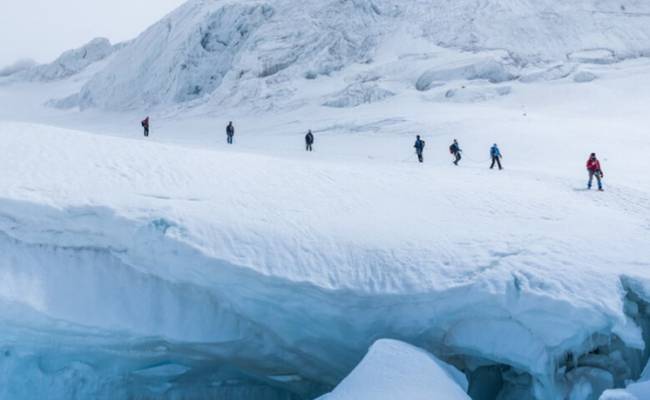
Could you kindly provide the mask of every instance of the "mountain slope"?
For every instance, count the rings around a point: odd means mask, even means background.
[[[289,0],[255,1],[191,0],[142,34],[82,90],[80,106],[113,109],[126,109],[175,104],[210,98],[221,107],[225,105],[271,108],[278,104],[295,104],[317,85],[313,81],[323,76],[344,76],[349,83],[363,83],[365,78],[349,73],[366,64],[365,70],[375,69],[384,62],[378,53],[397,35],[401,40],[391,61],[399,63],[402,70],[412,68],[408,55],[429,58],[416,66],[421,73],[440,64],[430,53],[439,45],[473,53],[499,49],[505,54],[506,62],[518,69],[551,61],[567,62],[573,60],[574,53],[599,51],[609,61],[646,55],[650,49],[650,5],[640,0],[628,2],[623,6],[617,1],[592,0],[576,2],[517,0],[464,0],[452,2],[440,0],[397,1],[393,0],[337,0],[296,2]],[[387,81],[400,81],[412,89],[414,84],[393,65],[393,73],[385,71],[376,78]]]

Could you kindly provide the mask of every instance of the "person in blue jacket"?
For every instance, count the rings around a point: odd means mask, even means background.
[[[490,152],[492,163],[490,169],[494,168],[495,164],[498,165],[500,171],[501,170],[503,169],[501,162],[502,155],[496,143],[491,147]]]

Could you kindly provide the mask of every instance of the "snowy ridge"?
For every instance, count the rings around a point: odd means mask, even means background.
[[[38,65],[32,67],[18,72],[16,79],[24,79],[34,81],[52,81],[67,78],[79,73],[92,64],[105,59],[113,53],[115,48],[108,39],[102,38],[96,38],[80,48],[71,50],[65,52],[53,62],[48,64]]]
[[[58,363],[72,374],[96,374],[112,381],[100,384],[89,377],[86,391],[101,399],[125,385],[124,377],[157,373],[157,358],[174,359],[171,369],[184,379],[163,377],[128,392],[141,394],[203,391],[213,395],[239,387],[240,394],[254,386],[310,398],[337,384],[377,337],[393,337],[423,346],[466,373],[477,391],[494,368],[508,370],[500,389],[504,398],[559,398],[575,389],[575,383],[595,368],[618,385],[639,376],[647,358],[643,351],[648,293],[637,264],[645,242],[648,206],[606,212],[597,200],[585,206],[581,194],[547,186],[548,192],[534,190],[538,182],[521,172],[499,180],[499,192],[477,193],[470,189],[485,177],[479,170],[464,171],[467,190],[457,185],[457,177],[440,177],[436,189],[411,200],[409,209],[400,208],[404,193],[427,173],[409,166],[314,163],[306,166],[290,159],[189,148],[98,136],[41,126],[2,123],[0,150],[20,156],[2,159],[0,166],[10,172],[0,185],[6,198],[0,201],[0,240],[3,283],[0,291],[3,307],[26,310],[5,314],[5,325],[29,329],[30,340],[15,342],[3,368],[17,368],[25,362],[26,343],[41,343],[32,330],[50,331],[64,342],[78,331],[124,338],[143,344],[142,360],[134,364],[125,359],[112,373],[94,365],[68,365],[65,356]],[[626,240],[612,243],[608,234],[587,227],[597,223],[627,227]],[[45,373],[39,385],[10,385],[3,390],[44,390],[62,377]],[[475,223],[471,243],[464,228],[453,223],[470,210]],[[195,358],[221,360],[223,370],[204,369]],[[226,164],[231,172],[223,176],[199,172],[220,170]],[[419,210],[421,224],[409,225],[413,209]],[[221,382],[215,387],[188,387],[194,382]],[[115,343],[100,337],[100,353]],[[432,232],[427,226],[445,226],[445,232]],[[35,173],[33,165],[48,165],[47,169]],[[546,224],[525,224],[532,219],[543,219]],[[593,246],[606,250],[594,255]],[[64,190],[56,182],[68,181]],[[295,171],[289,179],[283,171]]]

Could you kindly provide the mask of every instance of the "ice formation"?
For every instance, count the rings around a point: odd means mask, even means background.
[[[417,67],[415,84],[419,91],[431,88],[434,81],[454,79],[486,79],[492,82],[501,82],[521,76],[519,69],[546,62],[559,61],[571,63],[607,63],[648,54],[650,35],[650,6],[641,0],[630,1],[622,11],[618,2],[591,0],[579,3],[560,3],[556,1],[466,0],[451,3],[439,0],[348,0],[306,1],[297,6],[295,0],[241,1],[192,0],[153,26],[124,48],[114,60],[82,89],[77,101],[82,108],[95,107],[119,110],[210,100],[218,105],[267,109],[279,106],[295,107],[295,101],[313,97],[312,93],[304,93],[302,81],[331,76],[337,72],[380,63],[387,44],[397,37],[401,38],[399,50],[408,50],[409,43],[426,42],[430,47],[439,46],[477,52],[501,49],[509,66],[504,66],[500,59],[482,58],[479,63],[453,67],[436,62],[435,58],[423,63],[401,62],[402,67],[381,78],[390,81],[408,79],[403,72]],[[356,91],[346,103],[355,103]],[[414,53],[423,50],[413,45]]]
[[[156,399],[309,400],[325,395],[337,399],[346,388],[372,393],[376,373],[388,373],[428,393],[424,373],[462,398],[459,388],[474,400],[582,400],[644,398],[647,389],[650,330],[650,218],[650,183],[647,173],[647,92],[650,7],[641,0],[620,3],[599,0],[565,3],[554,1],[416,0],[241,1],[191,0],[130,42],[114,48],[103,39],[62,56],[59,61],[0,78],[0,399]],[[597,150],[607,170],[606,193],[585,192],[584,156]],[[487,170],[487,150],[495,140],[502,146],[506,171]],[[412,140],[417,132],[428,140],[424,166],[413,162]],[[229,118],[237,124],[236,146],[225,148],[217,143]],[[465,156],[460,169],[449,165],[447,148],[458,137]],[[302,140],[307,128],[316,132],[316,151],[303,155]],[[142,141],[139,120],[152,115],[152,137]]]

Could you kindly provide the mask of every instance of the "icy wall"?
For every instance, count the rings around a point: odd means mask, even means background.
[[[460,1],[432,0],[401,1],[395,0],[314,0],[297,2],[293,0],[239,1],[192,0],[150,28],[130,44],[82,90],[79,103],[82,108],[93,107],[124,109],[176,104],[211,98],[220,108],[225,105],[267,108],[294,98],[303,86],[323,76],[332,76],[360,65],[373,65],[377,60],[379,50],[395,37],[401,37],[397,51],[416,54],[423,51],[420,41],[467,52],[500,50],[507,54],[509,64],[521,67],[552,61],[584,62],[583,52],[605,54],[608,62],[650,54],[650,4],[640,0],[626,2],[594,0],[571,2],[519,0],[464,0]],[[423,80],[417,82],[418,90],[434,77],[439,77],[436,59],[418,66]],[[470,79],[493,79],[492,69],[504,68],[493,62],[470,72]],[[385,71],[377,77],[393,81],[399,80],[413,88],[411,78],[395,71]],[[514,79],[517,75],[502,71],[498,74],[500,81]],[[413,68],[412,63],[405,59],[401,61],[401,70]],[[356,101],[336,101],[332,104],[349,104]]]

